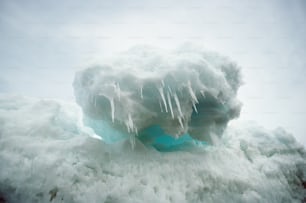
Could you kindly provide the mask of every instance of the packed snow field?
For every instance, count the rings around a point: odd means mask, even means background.
[[[241,105],[235,95],[241,83],[239,68],[226,58],[192,47],[185,47],[169,52],[146,47],[139,47],[130,50],[104,63],[89,67],[77,73],[73,84],[77,103],[63,101],[52,99],[38,99],[21,96],[0,95],[0,202],[132,202],[270,202],[300,202],[306,199],[306,153],[304,147],[296,141],[292,135],[281,128],[269,131],[256,124],[230,120],[239,116]]]

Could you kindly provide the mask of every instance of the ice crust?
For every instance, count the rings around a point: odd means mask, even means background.
[[[133,151],[128,141],[118,142],[112,145],[106,144],[100,140],[92,138],[95,134],[82,124],[82,111],[75,103],[66,103],[54,100],[42,100],[20,97],[0,96],[0,197],[9,203],[22,202],[26,203],[45,202],[115,202],[119,203],[166,202],[194,203],[201,202],[244,202],[265,202],[269,203],[292,202],[301,202],[306,196],[303,184],[306,180],[306,156],[304,148],[289,134],[280,128],[273,131],[268,131],[254,124],[237,122],[228,126],[218,144],[166,153],[161,153],[152,148],[145,147],[138,142]]]
[[[167,134],[178,137],[187,133],[194,138],[211,142],[214,135],[221,136],[229,120],[239,116],[241,105],[235,96],[241,83],[240,72],[236,64],[224,57],[219,56],[215,53],[207,52],[201,48],[189,45],[185,45],[175,50],[168,51],[145,46],[135,47],[117,56],[80,71],[76,74],[73,86],[77,103],[81,106],[87,118],[87,124],[96,130],[97,122],[110,125],[122,133],[127,132],[133,135],[137,135],[149,127],[159,125]]]

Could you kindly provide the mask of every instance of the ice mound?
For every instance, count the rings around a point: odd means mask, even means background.
[[[136,136],[152,126],[159,126],[165,133],[174,137],[178,137],[188,134],[196,139],[212,142],[216,135],[221,136],[229,120],[239,116],[241,106],[235,95],[241,83],[239,68],[231,61],[214,53],[207,52],[200,48],[188,45],[172,51],[167,51],[149,47],[135,47],[99,65],[95,65],[80,71],[76,74],[73,86],[77,102],[82,108],[86,116],[86,123],[102,136],[98,129],[100,124],[104,126],[109,125],[118,130],[118,137],[124,136],[126,132]],[[107,139],[112,139],[109,135]]]
[[[94,133],[81,124],[82,117],[81,110],[76,104],[65,103],[54,100],[41,100],[18,97],[0,96],[0,199],[10,203],[59,202],[75,203],[82,202],[110,202],[123,203],[158,202],[164,203],[171,202],[189,203],[206,202],[267,202],[271,203],[288,202],[301,202],[306,196],[304,187],[306,179],[306,156],[304,148],[296,142],[294,138],[282,129],[268,131],[253,124],[232,124],[227,127],[219,144],[201,148],[191,148],[186,151],[177,151],[173,153],[160,153],[156,150],[143,147],[138,143],[133,151],[128,141],[110,145],[90,137]]]

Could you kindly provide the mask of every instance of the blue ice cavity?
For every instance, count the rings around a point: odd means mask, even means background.
[[[129,138],[130,135],[129,134],[122,131],[118,130],[113,126],[114,124],[104,120],[97,119],[93,119],[87,116],[84,116],[83,121],[85,125],[91,127],[97,135],[101,137],[104,142],[108,144],[114,144],[114,143],[122,141]]]
[[[199,141],[193,138],[189,134],[185,134],[177,138],[172,135],[168,134],[158,125],[154,125],[147,128],[139,132],[139,134],[135,137],[146,146],[150,148],[151,147],[155,148],[156,150],[165,152],[168,151],[175,151],[182,150],[198,146],[204,146],[208,144],[207,142],[203,141]],[[115,128],[113,123],[110,123],[103,120],[96,120],[88,117],[84,117],[84,124],[91,127],[97,135],[99,135],[106,144],[112,144],[126,140],[130,138],[131,134],[118,130]]]
[[[207,142],[203,141],[199,141],[192,138],[189,134],[185,134],[179,137],[175,137],[164,132],[164,131],[160,126],[156,125],[155,126],[151,126],[142,131],[139,135],[138,138],[141,142],[148,146],[152,146],[153,147],[159,151],[174,151],[186,149],[192,147],[199,146],[203,146],[207,145]]]

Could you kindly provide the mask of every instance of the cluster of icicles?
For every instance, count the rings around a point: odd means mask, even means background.
[[[183,118],[184,120],[184,115],[181,109],[180,101],[176,93],[172,91],[170,87],[165,88],[165,84],[162,80],[160,85],[156,88],[159,94],[159,99],[156,94],[159,105],[161,113],[166,113],[170,114],[172,119],[177,119],[182,129],[184,129]],[[111,110],[110,115],[112,123],[116,122],[115,121],[115,113],[116,109],[115,104],[115,100],[118,100],[118,103],[120,103],[120,98],[121,92],[119,83],[114,82],[113,88],[113,92],[112,96],[105,95],[104,93],[97,93],[98,96],[102,96],[108,98]],[[124,122],[125,123],[128,133],[133,133],[138,134],[138,128],[134,124],[133,119],[130,112]],[[190,80],[186,86],[186,87],[190,95],[192,106],[195,112],[198,113],[196,106],[199,102],[195,93],[191,86]],[[97,96],[93,96],[92,95],[94,106],[97,107]],[[140,97],[143,101],[143,86],[140,89]],[[200,91],[202,96],[205,97],[204,90]],[[176,110],[172,103],[172,102],[176,105]],[[175,109],[177,113],[175,117]],[[156,98],[155,96],[151,98]]]

